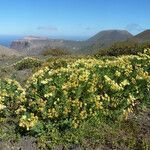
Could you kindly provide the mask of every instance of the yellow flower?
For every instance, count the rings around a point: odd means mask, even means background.
[[[63,114],[66,116],[66,114],[67,116],[69,112],[68,108],[64,108]]]
[[[103,109],[103,103],[101,102],[96,101],[95,104],[96,108],[99,109]]]
[[[2,104],[0,104],[0,110],[4,110],[2,109],[6,108],[6,106]]]
[[[26,111],[26,108],[24,106],[20,106],[20,108],[16,110],[16,114],[19,114]]]
[[[51,93],[44,94],[45,99],[46,98],[54,96],[53,95],[53,93],[49,92]]]
[[[35,117],[33,113],[31,113],[29,118],[25,115],[23,115],[20,119],[19,126],[22,127],[26,128],[28,130],[36,125],[38,121],[38,117],[36,115]]]
[[[127,79],[126,79],[119,84],[124,87],[127,85],[131,85],[130,84]]]
[[[118,71],[116,71],[115,74],[117,77],[120,77],[121,73]]]
[[[81,119],[85,119],[87,117],[87,113],[86,110],[84,110],[80,112],[80,115]]]

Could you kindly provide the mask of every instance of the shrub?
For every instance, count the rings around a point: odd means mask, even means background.
[[[17,81],[9,79],[5,79],[1,80],[0,78],[0,113],[1,117],[16,117],[18,113],[27,110],[24,107],[24,103],[26,100],[25,95],[25,91],[20,85]]]
[[[30,68],[37,67],[41,66],[42,63],[39,59],[30,57],[25,57],[27,58],[23,58],[23,59],[19,61],[14,64],[14,68],[18,70],[29,69]]]
[[[145,48],[150,48],[150,42],[139,43],[136,41],[124,41],[122,42],[117,42],[113,44],[109,47],[107,48],[103,48],[98,51],[98,52],[94,55],[98,57],[99,56],[113,56],[128,55],[135,55],[139,53],[139,52],[142,53],[143,53]]]
[[[31,77],[28,81],[26,86],[27,96],[26,110],[25,114],[21,117],[20,122],[20,126],[25,128],[28,130],[32,130],[36,132],[41,132],[41,130],[46,130],[46,126],[50,124],[55,127],[62,131],[69,128],[76,128],[81,125],[84,121],[94,117],[99,118],[105,119],[110,121],[114,121],[120,119],[127,118],[130,113],[134,113],[137,109],[137,107],[144,105],[144,107],[149,100],[150,95],[149,88],[150,88],[149,67],[150,57],[147,50],[146,54],[140,54],[136,56],[125,56],[119,57],[113,60],[104,60],[90,59],[79,59],[74,62],[70,62],[65,66],[54,69],[50,67],[45,67],[40,70]]]

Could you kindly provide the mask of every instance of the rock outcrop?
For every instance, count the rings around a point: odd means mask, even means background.
[[[66,49],[67,51],[74,52],[80,49],[83,44],[84,43],[77,41],[65,40],[59,39],[61,40],[57,39],[27,39],[26,38],[22,40],[17,40],[12,42],[10,47],[13,49],[14,49],[20,52],[23,52],[29,55],[39,55],[43,50],[50,49],[64,49],[64,50]]]

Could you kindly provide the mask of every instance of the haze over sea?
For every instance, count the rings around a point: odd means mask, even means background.
[[[24,36],[14,35],[0,35],[0,45],[7,46],[5,47],[10,47],[11,42],[18,39],[20,39]]]
[[[7,46],[5,47],[10,47],[12,41],[14,41],[20,39],[22,39],[26,36],[20,35],[0,35],[0,45]],[[80,41],[88,39],[90,37],[84,36],[62,36],[56,37],[58,36],[52,36],[54,37],[49,37],[47,38],[54,39],[60,39],[71,40]]]

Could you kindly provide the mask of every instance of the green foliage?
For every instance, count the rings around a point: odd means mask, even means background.
[[[1,117],[16,117],[18,113],[16,112],[20,109],[22,112],[24,103],[26,101],[25,94],[26,94],[25,91],[20,85],[17,81],[9,79],[2,79],[4,80],[0,80],[0,113]]]
[[[35,67],[40,67],[42,63],[39,59],[30,57],[25,57],[27,58],[24,58],[21,60],[15,63],[14,66],[15,69],[20,70],[27,69]]]
[[[107,48],[103,48],[98,51],[98,52],[94,55],[98,57],[101,56],[113,56],[128,55],[135,55],[139,53],[143,53],[144,51],[144,49],[149,48],[150,48],[150,42],[139,43],[136,41],[132,40],[128,40],[128,41],[121,42],[117,42],[111,45],[111,46]]]
[[[128,115],[137,111],[139,107],[148,106],[150,94],[149,89],[150,85],[149,74],[149,55],[145,54],[140,54],[136,56],[126,56],[115,58],[112,60],[83,59],[79,59],[74,62],[67,62],[67,64],[55,68],[47,67],[42,68],[31,77],[28,81],[26,87],[27,95],[26,110],[25,114],[21,117],[20,122],[20,126],[29,130],[37,132],[36,125],[40,122],[45,129],[47,124],[52,124],[56,128],[61,131],[66,130],[72,128],[76,128],[80,126],[84,121],[94,117],[103,118],[107,121],[114,121],[119,119],[128,118]],[[148,49],[146,53],[148,53]]]
[[[89,147],[95,148],[100,145],[106,145],[111,149],[123,149],[124,147],[127,149],[133,149],[137,147],[150,149],[150,146],[146,136],[150,136],[148,132],[141,139],[137,139],[139,130],[143,130],[134,119],[134,123],[126,121],[130,116],[143,108],[150,108],[150,49],[145,49],[144,53],[140,53],[136,55],[123,56],[119,57],[104,57],[100,59],[91,58],[65,59],[48,60],[46,64],[29,78],[24,88],[23,89],[17,81],[8,79],[0,80],[0,122],[2,126],[0,128],[0,139],[6,139],[11,137],[15,138],[20,135],[28,135],[38,137],[38,142],[43,149],[49,149],[57,145],[66,145],[66,148],[73,144],[77,146],[82,145]],[[12,129],[10,137],[7,129],[8,129]],[[13,128],[6,128],[10,125]]]

